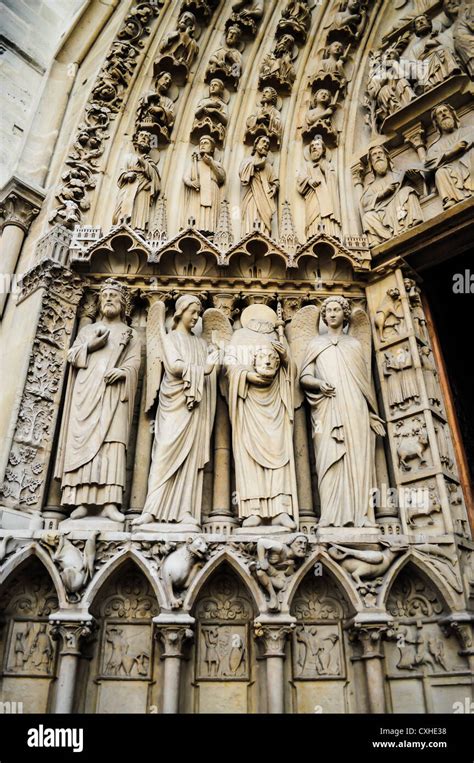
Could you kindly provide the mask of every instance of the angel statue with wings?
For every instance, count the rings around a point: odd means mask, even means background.
[[[242,327],[235,331],[225,353],[227,393],[232,430],[233,451],[239,516],[245,527],[258,526],[265,522],[295,530],[298,519],[298,509],[293,441],[293,413],[294,368],[289,355],[289,348],[283,333],[283,323],[272,309],[265,305],[256,304],[245,308],[241,316]]]
[[[360,307],[352,311],[348,300],[340,296],[331,296],[322,303],[320,316],[317,308],[313,305],[302,308],[293,319],[290,332],[295,341],[290,343],[300,369],[300,383],[311,409],[312,431],[321,508],[320,527],[331,526],[340,527],[347,526],[362,527],[375,525],[370,502],[371,489],[376,486],[375,467],[375,435],[384,436],[385,432],[382,419],[378,416],[371,383],[371,360],[370,325],[366,314]],[[319,334],[319,316],[327,327],[326,333]]]
[[[165,304],[157,300],[150,308],[147,326],[147,412],[152,408],[159,390],[148,492],[142,514],[133,521],[134,526],[143,526],[158,522],[166,523],[178,522],[200,527],[204,468],[210,457],[210,444],[216,404],[216,372],[217,350],[209,343],[215,324],[225,317],[215,309],[206,310],[203,317],[203,336],[197,336],[193,331],[203,310],[198,296],[186,294],[177,299],[170,332],[165,329]]]

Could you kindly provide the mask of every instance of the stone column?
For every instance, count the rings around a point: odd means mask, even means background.
[[[273,714],[284,714],[284,698],[285,694],[284,675],[285,646],[287,637],[295,627],[293,622],[279,620],[273,623],[256,621],[254,627],[255,638],[261,638],[264,651],[263,656],[266,661],[267,702],[268,702],[267,712]]]
[[[2,288],[0,292],[0,317],[2,316],[9,294],[12,290],[12,279],[15,273],[24,239],[33,220],[39,212],[44,195],[39,189],[34,189],[14,176],[0,192],[0,212],[3,218],[2,227],[2,236],[0,244],[0,273],[2,280]]]
[[[52,638],[62,640],[59,662],[55,700],[53,712],[69,714],[73,712],[78,664],[81,653],[80,648],[81,640],[89,638],[93,630],[93,620],[65,621],[52,619]]]
[[[295,410],[294,431],[294,440],[295,463],[297,482],[299,510],[300,530],[305,533],[315,531],[317,519],[313,507],[310,459],[309,449],[308,438],[306,415],[304,405]]]
[[[175,714],[179,713],[180,697],[180,682],[184,643],[194,637],[192,626],[195,620],[186,614],[179,617],[162,614],[153,619],[156,626],[156,634],[161,640],[163,647],[161,658],[164,663],[163,692],[163,702],[162,713],[167,714]]]
[[[381,640],[387,629],[387,625],[376,624],[364,625],[356,624],[352,630],[350,635],[351,641],[358,641],[362,648],[362,653],[360,657],[364,664],[367,687],[369,710],[370,713],[386,713],[384,665],[383,660],[383,653],[381,649]]]

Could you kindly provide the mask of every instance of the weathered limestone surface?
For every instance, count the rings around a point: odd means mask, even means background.
[[[0,342],[3,374],[0,413],[0,572],[2,700],[22,700],[25,712],[165,713],[451,712],[470,695],[473,667],[474,548],[465,459],[458,440],[447,376],[442,365],[419,264],[430,247],[429,230],[456,253],[465,247],[466,221],[474,206],[472,92],[474,27],[469,6],[461,0],[408,0],[402,6],[381,0],[204,2],[89,1],[69,26],[56,3],[39,2],[35,12],[8,2],[4,74],[9,97],[6,121],[8,163],[2,191]]]

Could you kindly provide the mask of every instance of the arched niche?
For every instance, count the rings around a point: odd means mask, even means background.
[[[385,672],[389,689],[390,706],[391,712],[418,713],[453,713],[456,701],[464,704],[465,698],[471,696],[471,679],[467,657],[460,652],[460,645],[456,637],[439,623],[450,613],[432,578],[424,574],[412,561],[402,567],[392,584],[387,598],[387,612],[395,619],[390,636],[385,642]]]
[[[52,689],[57,671],[57,659],[58,653],[57,642],[52,639],[50,634],[49,615],[58,609],[58,598],[54,583],[44,565],[36,556],[30,556],[7,577],[0,593],[0,610],[2,614],[2,623],[0,647],[0,656],[2,669],[1,692],[2,702],[16,703],[16,712],[33,713],[45,713],[51,711]],[[22,703],[21,710],[17,704]]]
[[[355,698],[356,684],[358,693],[364,691],[363,676],[359,677],[357,668],[351,663],[352,650],[345,627],[353,608],[343,589],[326,567],[319,563],[304,576],[293,597],[290,612],[297,621],[290,637],[289,657],[286,661],[287,679],[292,688],[292,712],[297,713],[343,713],[356,711]]]
[[[159,677],[160,667],[158,653],[153,635],[153,625],[152,618],[158,614],[159,607],[150,583],[138,566],[128,558],[106,580],[103,587],[99,590],[90,608],[97,625],[93,638],[85,647],[79,670],[76,698],[79,711],[94,713],[141,713],[150,712],[150,707],[158,705],[157,693],[161,684]]]
[[[296,258],[297,267],[294,273],[294,278],[305,280],[310,280],[314,282],[323,281],[343,281],[352,282],[354,279],[354,270],[347,254],[341,251],[331,243],[327,242],[320,242],[312,245],[306,245],[301,252]]]
[[[195,637],[186,669],[182,711],[193,713],[250,713],[258,711],[257,676],[258,672],[252,626],[256,610],[248,588],[230,564],[222,562],[203,586],[191,611],[195,621]]]

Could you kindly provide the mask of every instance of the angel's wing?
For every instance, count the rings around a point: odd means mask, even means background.
[[[233,332],[231,324],[227,317],[217,308],[209,308],[204,312],[202,320],[203,327],[202,336],[208,344],[213,344],[221,350],[230,342]]]
[[[352,311],[350,320],[349,333],[360,341],[363,346],[364,354],[370,379],[371,376],[371,360],[372,356],[371,349],[371,331],[370,322],[367,314],[362,308],[358,307]]]
[[[147,371],[146,380],[146,396],[145,411],[149,412],[155,402],[158,392],[161,380],[163,369],[163,361],[162,338],[165,332],[165,319],[166,311],[165,304],[158,300],[151,305],[148,314],[146,336]]]
[[[296,365],[298,380],[300,374],[307,347],[309,342],[315,335],[319,333],[319,320],[320,310],[314,305],[307,305],[296,312],[286,330],[286,332],[291,351],[291,356]],[[295,406],[299,407],[302,403],[304,399],[304,395],[298,382],[295,384]]]

